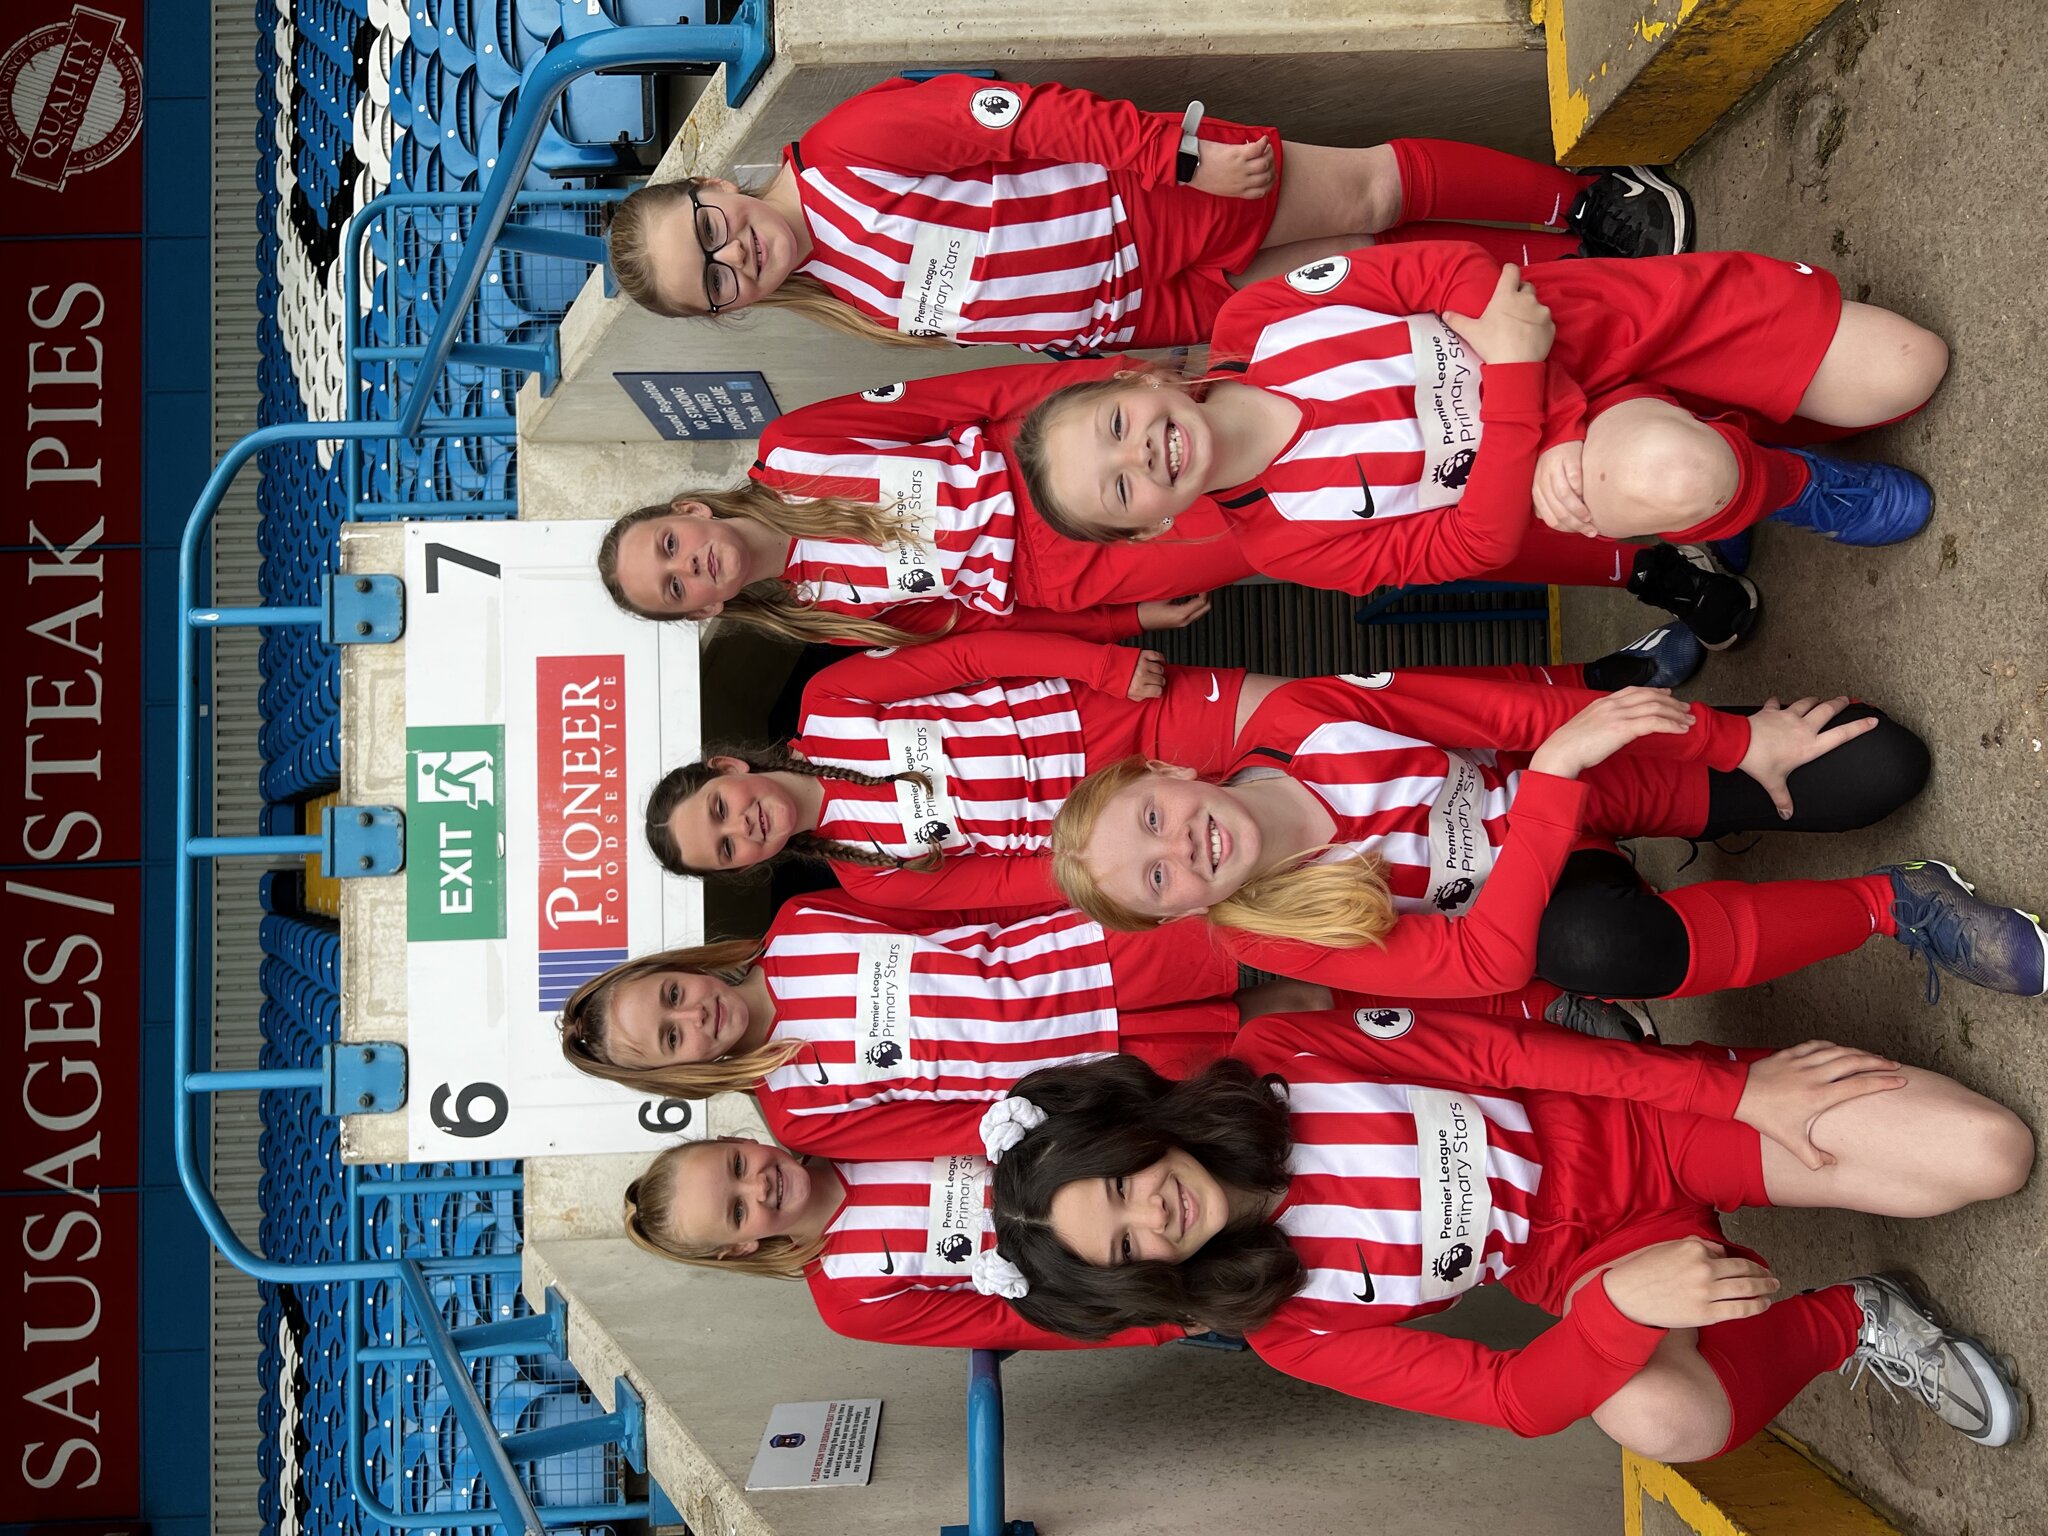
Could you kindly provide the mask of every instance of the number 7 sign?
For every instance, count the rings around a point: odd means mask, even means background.
[[[698,753],[697,641],[693,625],[644,623],[615,609],[593,571],[601,522],[409,525],[405,568],[411,601],[406,656],[407,867],[405,881],[410,1071],[406,1142],[415,1159],[651,1150],[673,1137],[705,1134],[700,1105],[632,1091],[578,1072],[561,1055],[556,1019],[574,989],[631,955],[701,942],[701,898],[697,883],[665,876],[637,830],[644,797],[666,769]]]

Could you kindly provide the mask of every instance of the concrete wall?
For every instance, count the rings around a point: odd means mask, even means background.
[[[1544,1441],[1389,1410],[1283,1377],[1253,1357],[1173,1345],[1155,1349],[1018,1354],[1005,1363],[1008,1511],[1052,1536],[1243,1531],[1429,1536],[1493,1530],[1523,1536],[1579,1536],[1617,1524],[1620,1455],[1589,1423]],[[550,1284],[570,1302],[570,1357],[609,1406],[616,1376],[626,1373],[647,1400],[651,1471],[701,1536],[837,1536],[854,1531],[926,1536],[965,1517],[964,1352],[854,1344],[827,1333],[814,1314],[807,1287],[666,1264],[616,1240],[528,1242],[526,1287],[536,1306]],[[885,1401],[871,1483],[867,1488],[744,1494],[744,1481],[773,1403],[873,1396]],[[1457,1307],[1444,1328],[1501,1345],[1522,1340],[1543,1318],[1489,1287]]]
[[[937,4],[880,7],[843,0],[777,0],[777,60],[746,104],[732,112],[717,89],[703,96],[656,172],[657,179],[775,163],[781,147],[844,97],[909,67],[992,67],[1008,79],[1060,81],[1173,112],[1198,96],[1215,115],[1279,124],[1290,139],[1331,144],[1368,144],[1403,134],[1466,138],[1537,156],[1547,154],[1542,43],[1519,0],[1305,0],[1248,6],[1241,0],[1141,0],[1108,8],[1095,0],[1051,0],[1031,8],[1032,41],[1016,38],[1017,12],[1006,6]],[[792,318],[765,312],[722,323],[662,319],[602,293],[593,280],[562,327],[563,381],[547,400],[530,381],[520,400],[523,475],[540,445],[652,443],[657,435],[612,377],[617,370],[739,368],[763,371],[783,409],[882,382],[1015,360],[992,349],[889,348],[845,338]],[[551,460],[551,474],[524,480],[522,516],[612,515],[695,484],[723,484],[744,461],[727,445],[675,444],[653,459],[570,452]]]

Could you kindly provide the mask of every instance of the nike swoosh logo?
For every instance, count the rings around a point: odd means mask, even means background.
[[[1363,470],[1362,461],[1355,456],[1354,461],[1364,505],[1354,510],[1353,515],[1362,518],[1372,518],[1375,514],[1376,509],[1373,495]]]
[[[1813,269],[1805,263],[1796,261],[1792,263],[1795,270],[1801,274],[1806,275],[1812,275]]]
[[[816,1081],[822,1085],[829,1085],[829,1080],[826,1074],[824,1066],[813,1048],[813,1064],[817,1073]]]
[[[1220,697],[1220,689],[1217,675],[1212,671],[1209,690],[1206,696],[1206,702],[1216,702]]]
[[[1362,1293],[1354,1292],[1356,1299],[1363,1303],[1373,1303],[1376,1293],[1375,1287],[1362,1253],[1362,1246],[1354,1244],[1355,1253],[1357,1254],[1361,1276],[1365,1288]]]
[[[881,1272],[886,1275],[893,1275],[895,1268],[893,1257],[885,1235],[882,1240],[885,1262]]]
[[[1646,189],[1643,184],[1624,174],[1620,174],[1617,178],[1621,185],[1627,189],[1623,196],[1631,199],[1642,194]]]

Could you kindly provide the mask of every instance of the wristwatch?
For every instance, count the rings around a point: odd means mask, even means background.
[[[1198,100],[1190,102],[1183,115],[1176,162],[1176,181],[1184,186],[1191,182],[1198,169],[1200,144],[1198,130],[1205,114],[1204,104]]]

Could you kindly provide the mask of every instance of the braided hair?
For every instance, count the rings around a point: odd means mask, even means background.
[[[784,861],[842,862],[862,867],[925,873],[938,869],[943,861],[943,832],[921,836],[927,850],[915,859],[906,859],[874,847],[863,847],[805,832],[792,833],[781,852],[742,872],[692,868],[684,859],[669,824],[678,806],[723,775],[708,762],[711,757],[728,756],[744,762],[752,773],[783,772],[868,786],[907,781],[933,792],[928,776],[914,770],[879,776],[836,765],[813,762],[792,752],[786,744],[761,748],[723,746],[707,749],[704,759],[675,768],[663,777],[647,800],[644,830],[649,847],[663,867],[674,875],[759,878]]]

